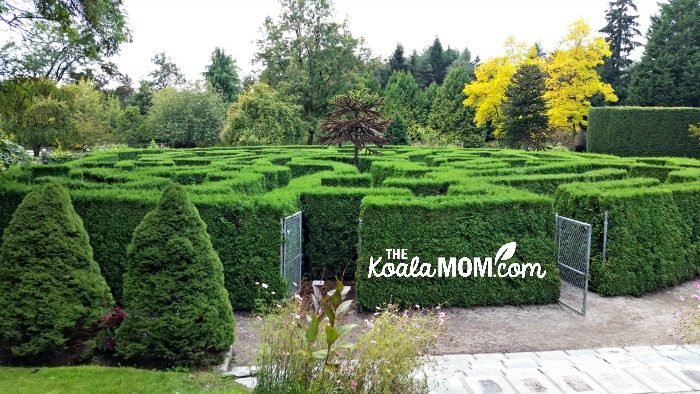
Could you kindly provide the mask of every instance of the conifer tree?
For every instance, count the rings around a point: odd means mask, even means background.
[[[117,332],[117,354],[130,362],[148,366],[190,366],[205,365],[219,360],[221,354],[233,344],[235,324],[228,295],[224,287],[223,266],[212,246],[210,238],[195,206],[190,202],[184,189],[179,185],[171,185],[164,192],[156,208],[147,214],[134,231],[132,240],[127,251],[127,267],[124,277],[124,306],[128,315]]]
[[[407,61],[404,55],[404,49],[402,45],[398,43],[394,51],[389,59],[390,73],[397,71],[406,71],[408,68]]]
[[[75,211],[67,191],[55,183],[50,183],[41,190],[29,193],[18,207],[4,232],[0,249],[0,361],[13,363],[56,364],[72,363],[90,356],[95,347],[95,333],[93,325],[113,306],[112,296],[96,262],[82,221]]]
[[[536,63],[527,63],[522,65],[516,70],[506,91],[503,107],[504,117],[504,135],[502,139],[507,145],[511,147],[540,150],[544,148],[548,135],[548,120],[546,102],[544,96],[546,88],[546,75]]]
[[[638,28],[639,24],[637,21],[638,15],[631,14],[631,11],[637,11],[637,7],[633,0],[614,0],[609,3],[609,7],[606,13],[606,17],[607,24],[600,32],[605,33],[605,38],[609,45],[612,55],[605,59],[605,63],[601,66],[600,71],[602,80],[610,84],[618,97],[624,99],[628,81],[629,73],[629,68],[633,62],[629,56],[634,49],[642,44],[634,39],[641,34]]]

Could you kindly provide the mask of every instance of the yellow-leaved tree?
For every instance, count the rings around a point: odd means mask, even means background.
[[[514,37],[509,36],[504,45],[506,55],[493,58],[479,65],[474,71],[475,77],[474,81],[464,87],[464,92],[467,98],[463,101],[465,106],[470,106],[476,109],[474,120],[477,127],[481,127],[490,122],[494,130],[495,137],[501,136],[503,116],[501,106],[505,97],[505,93],[512,77],[519,65],[525,62],[538,62],[542,60],[537,58],[537,50],[534,46],[529,48],[523,43],[515,41]]]
[[[610,85],[601,81],[596,67],[604,62],[604,58],[612,55],[608,45],[602,37],[590,38],[591,29],[586,22],[580,19],[570,25],[569,32],[550,56],[545,64],[544,69],[548,74],[546,91],[544,96],[548,104],[548,113],[550,126],[554,129],[566,128],[575,132],[587,124],[586,117],[591,106],[590,99],[597,94],[602,94],[605,101],[616,102],[618,99]]]

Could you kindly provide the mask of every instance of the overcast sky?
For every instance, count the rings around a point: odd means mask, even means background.
[[[609,0],[352,0],[335,0],[337,20],[347,18],[353,35],[364,37],[373,54],[388,57],[398,41],[403,44],[408,55],[413,48],[420,51],[431,43],[435,36],[439,37],[444,45],[460,50],[467,46],[472,53],[486,59],[501,54],[503,41],[512,33],[518,41],[531,42],[540,41],[546,50],[552,49],[565,33],[568,25],[578,18],[584,18],[596,31],[604,26],[604,15]],[[144,78],[153,67],[149,60],[155,53],[163,51],[179,66],[189,81],[199,79],[213,49],[218,46],[234,57],[243,76],[260,67],[251,63],[256,49],[254,41],[260,36],[260,28],[267,14],[276,18],[280,8],[277,0],[246,0],[242,1],[208,0],[124,0],[125,7],[133,36],[133,42],[125,45],[115,60],[121,72],[129,74],[134,81]],[[646,34],[650,16],[658,13],[657,0],[636,0],[642,34]]]

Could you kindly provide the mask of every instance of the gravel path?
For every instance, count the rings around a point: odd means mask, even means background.
[[[556,304],[538,306],[454,308],[445,308],[447,329],[445,334],[440,338],[434,352],[435,355],[466,353],[501,353],[632,346],[681,344],[686,343],[680,323],[681,314],[689,308],[687,304],[679,301],[680,296],[689,296],[700,290],[694,290],[691,282],[640,297],[601,297],[589,291],[588,297],[587,316],[582,317]],[[253,365],[258,346],[257,329],[258,321],[254,315],[237,313],[237,332],[233,365]],[[360,323],[371,315],[353,310],[348,319]]]

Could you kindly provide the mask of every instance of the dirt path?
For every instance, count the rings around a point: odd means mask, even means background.
[[[582,317],[556,304],[542,306],[453,308],[445,308],[447,324],[446,334],[440,338],[433,354],[480,353],[536,351],[650,345],[680,344],[685,343],[680,326],[680,315],[690,307],[678,299],[681,295],[687,297],[700,291],[694,289],[691,281],[675,287],[641,297],[601,297],[589,291],[587,316]],[[258,345],[256,317],[249,314],[236,314],[237,330],[234,365],[253,365]],[[360,323],[371,315],[367,313],[361,314],[354,310],[349,319]]]

